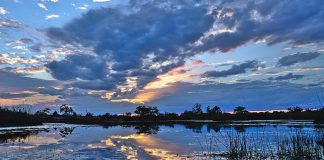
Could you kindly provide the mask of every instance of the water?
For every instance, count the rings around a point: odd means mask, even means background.
[[[41,126],[27,127],[14,127],[0,128],[0,159],[145,159],[202,159],[203,155],[207,153],[213,153],[222,154],[226,148],[228,135],[239,133],[239,134],[252,135],[254,144],[262,145],[265,141],[275,143],[276,137],[289,136],[297,131],[312,135],[323,133],[322,126],[315,126],[312,122],[304,121],[289,121],[284,123],[270,122],[259,122],[256,124],[249,122],[241,122],[230,124],[197,124],[193,123],[184,125],[183,124],[165,125],[144,125],[112,126],[82,125],[60,124],[45,124]]]

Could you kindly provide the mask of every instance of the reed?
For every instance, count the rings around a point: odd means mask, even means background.
[[[324,159],[324,135],[323,130],[314,135],[311,135],[305,132],[296,130],[296,132],[291,133],[284,135],[279,134],[281,133],[276,133],[271,137],[267,136],[263,133],[251,134],[241,133],[233,131],[221,132],[211,136],[213,138],[206,138],[206,136],[199,142],[201,146],[207,146],[204,151],[199,154],[194,154],[194,157],[198,157],[204,159],[211,159],[220,158],[238,160],[236,159],[245,160],[251,160],[249,159],[261,160],[265,159],[274,160],[281,159],[279,160],[294,159]],[[209,142],[208,140],[212,141],[214,142]],[[212,146],[209,144],[215,144]]]

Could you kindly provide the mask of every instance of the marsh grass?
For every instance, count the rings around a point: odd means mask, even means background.
[[[261,160],[265,159],[274,160],[281,159],[279,160],[294,159],[324,159],[324,136],[323,132],[316,133],[311,135],[305,132],[296,130],[295,132],[289,133],[282,133],[276,132],[273,136],[269,136],[269,134],[265,134],[264,132],[251,134],[241,133],[233,131],[220,132],[214,135],[204,136],[200,140],[200,145],[203,150],[200,154],[195,154],[194,158],[200,157],[197,159],[223,159],[248,160],[252,159],[257,160]]]
[[[278,142],[277,146],[278,148],[277,154],[280,159],[288,158],[293,159],[324,159],[323,148],[323,144],[321,143],[324,139],[324,138],[323,134],[313,135],[307,135],[303,132],[296,132],[295,134],[289,137],[286,137]]]

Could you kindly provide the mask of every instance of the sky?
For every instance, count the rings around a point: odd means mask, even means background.
[[[310,108],[321,108],[324,103],[323,89],[324,81],[324,0],[305,1],[301,0],[247,0],[241,1],[223,0],[189,0],[183,1],[161,0],[0,0],[0,106],[30,105],[36,108],[43,107],[57,108],[60,104],[70,104],[77,112],[110,113],[120,113],[131,112],[139,105],[157,106],[162,112],[181,112],[192,107],[196,102],[204,106],[220,106],[223,111],[232,111],[235,106],[244,106],[249,110],[275,110],[295,106]]]

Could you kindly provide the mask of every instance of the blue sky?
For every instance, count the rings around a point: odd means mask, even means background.
[[[195,103],[212,106],[217,105],[226,111],[231,111],[235,106],[242,105],[251,110],[285,109],[290,106],[301,106],[311,108],[318,108],[324,103],[318,97],[324,82],[323,48],[324,36],[324,1],[316,0],[306,3],[300,0],[267,1],[263,0],[233,1],[194,1],[148,0],[144,1],[132,0],[82,0],[78,1],[62,0],[2,0],[0,4],[0,105],[32,105],[36,107],[56,107],[66,102],[80,112],[90,111],[97,113],[111,112],[120,113],[132,111],[139,105],[154,105],[167,112],[180,112],[191,107]]]

